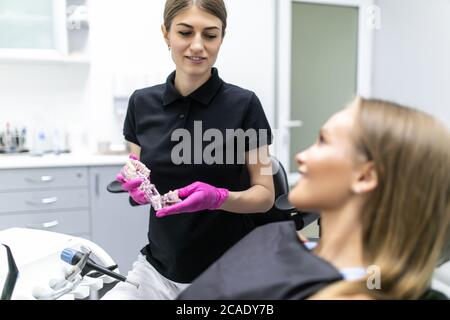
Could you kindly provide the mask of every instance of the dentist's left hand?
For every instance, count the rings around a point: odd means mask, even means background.
[[[229,190],[222,188],[218,188],[202,182],[196,182],[178,190],[178,196],[181,198],[185,198],[182,202],[162,209],[156,212],[156,216],[160,218],[167,216],[181,213],[196,212],[204,210],[215,210],[221,207],[222,205],[227,199],[229,195]]]
[[[120,172],[116,177],[116,180],[120,182],[123,190],[128,192],[131,198],[136,202],[141,205],[145,205],[149,203],[149,202],[146,195],[144,191],[140,190],[139,188],[143,182],[144,181],[140,178],[130,179],[131,180],[126,179]]]

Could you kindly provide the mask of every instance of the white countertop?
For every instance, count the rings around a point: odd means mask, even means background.
[[[57,167],[66,167],[89,166],[116,165],[123,165],[128,158],[128,154],[120,155],[95,155],[73,154],[62,154],[58,155],[50,154],[42,156],[20,155],[12,155],[0,154],[0,169],[40,168]]]

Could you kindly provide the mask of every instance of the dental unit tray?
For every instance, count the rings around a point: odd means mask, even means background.
[[[23,228],[11,228],[0,231],[0,243],[5,245],[11,249],[4,250],[0,244],[0,282],[0,288],[4,287],[1,299],[24,300],[66,300],[95,298],[99,291],[106,285],[105,289],[114,284],[117,280],[107,275],[87,274],[82,273],[82,260],[79,265],[69,265],[60,258],[61,254],[67,247],[90,255],[99,265],[116,269],[114,273],[121,273],[111,256],[98,245],[89,240],[70,235],[47,231]]]

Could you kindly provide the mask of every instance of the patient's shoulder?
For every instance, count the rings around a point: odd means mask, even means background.
[[[359,300],[373,300],[373,297],[372,297],[367,294],[360,293],[360,294],[350,294],[344,295],[346,294],[338,295],[334,295],[332,296],[319,293],[317,294],[312,296],[307,299],[310,300]]]

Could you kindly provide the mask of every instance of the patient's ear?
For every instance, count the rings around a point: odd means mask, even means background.
[[[351,187],[352,191],[356,194],[360,194],[367,193],[373,191],[377,187],[378,183],[378,175],[375,166],[375,164],[371,161],[361,164],[355,171],[355,178],[353,182]]]

